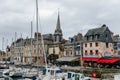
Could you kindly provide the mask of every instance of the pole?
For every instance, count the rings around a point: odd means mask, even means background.
[[[4,36],[2,39],[2,57],[4,53]],[[2,59],[3,61],[3,58]]]
[[[5,58],[7,64],[7,60],[8,48],[9,48],[8,45],[8,38],[6,41],[6,60]]]
[[[37,61],[37,68],[38,70],[38,66],[39,60],[38,62],[39,53],[38,48],[39,50],[38,46],[39,48],[38,43],[38,0],[36,0],[36,28],[37,34],[36,47],[36,54],[38,54],[37,59],[36,63]],[[37,70],[37,74],[38,76],[38,72]]]
[[[37,59],[37,61],[39,56],[38,51],[38,0],[36,0],[36,28],[37,34],[36,47],[36,53],[38,54]]]
[[[32,35],[33,31],[32,20],[31,22],[31,49],[30,53],[31,51],[30,58],[30,63],[32,63]]]
[[[16,41],[17,37],[16,39],[17,35],[17,32],[15,32],[15,37],[14,46],[14,56],[13,54],[14,58],[14,65],[15,63],[16,59],[15,61],[16,57],[17,54],[15,52],[16,52],[15,48],[16,50]]]
[[[20,53],[20,59],[21,61],[19,62],[23,63],[23,43],[22,32],[21,35],[21,45],[22,43]]]
[[[80,58],[81,64],[81,68],[83,66],[82,57],[82,45],[80,41],[80,54],[81,54]]]

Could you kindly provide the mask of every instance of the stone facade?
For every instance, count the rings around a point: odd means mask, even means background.
[[[86,57],[99,57],[110,56],[114,56],[114,55],[113,40],[111,34],[112,36],[112,33],[108,28],[106,25],[101,26],[103,27],[88,30],[88,31],[85,36],[85,40],[83,44],[83,56]]]
[[[96,42],[88,42],[83,44],[83,54],[84,52],[83,57],[98,57],[109,56],[113,56],[114,54],[113,44],[112,43],[98,42],[100,41]]]

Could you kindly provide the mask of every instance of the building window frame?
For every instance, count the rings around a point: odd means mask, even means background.
[[[99,51],[97,50],[95,50],[95,55],[98,55]]]
[[[98,47],[98,42],[97,43],[96,41],[95,46]]]
[[[90,55],[93,55],[93,50],[90,50]]]
[[[109,48],[109,44],[110,43],[106,42],[106,48]]]
[[[85,51],[85,55],[88,55],[88,53],[86,49]]]
[[[92,43],[90,43],[90,47],[92,47]]]
[[[87,43],[85,43],[85,47],[87,47]]]

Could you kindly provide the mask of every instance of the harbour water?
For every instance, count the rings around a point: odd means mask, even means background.
[[[8,76],[4,76],[6,77],[0,77],[0,80],[32,80],[34,79],[24,78],[20,77],[12,78]]]

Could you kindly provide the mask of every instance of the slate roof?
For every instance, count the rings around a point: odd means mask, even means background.
[[[29,39],[25,39],[24,45],[29,44],[30,46],[31,42],[31,39],[33,41],[35,39],[31,38],[27,38]]]
[[[108,42],[112,43],[113,41],[112,37],[111,36],[112,33],[106,25],[105,24],[101,26],[101,27],[93,29],[88,30],[88,31],[85,36],[85,43],[87,40],[87,42],[94,41]],[[99,36],[99,38],[96,38],[96,36]],[[89,37],[88,41],[87,39],[87,37]],[[93,38],[91,40],[91,37],[95,37]],[[107,36],[107,37],[106,38],[106,36]]]
[[[107,25],[103,25],[102,27],[97,28],[88,30],[88,31],[85,36],[87,36],[99,34],[103,34],[106,29],[107,28],[109,28],[105,26]]]
[[[20,46],[24,46],[24,42],[26,41],[22,38],[17,39],[14,43],[15,43],[15,46],[20,47]]]
[[[45,39],[48,40],[53,40],[53,35],[51,34],[44,34],[43,37],[44,41]]]
[[[77,40],[77,36],[75,34],[73,37],[69,38],[69,39],[64,45],[66,46],[75,44],[75,43]]]

